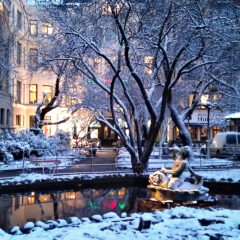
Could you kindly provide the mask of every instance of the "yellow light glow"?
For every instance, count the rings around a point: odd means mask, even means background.
[[[209,95],[205,94],[201,96],[201,103],[206,104],[210,103],[209,102]]]
[[[0,2],[0,11],[3,12],[4,10],[4,6],[2,2]]]
[[[145,70],[145,72],[151,75],[153,71],[152,70],[153,65],[154,57],[150,56],[145,56],[144,59],[144,63],[147,65],[144,70]]]

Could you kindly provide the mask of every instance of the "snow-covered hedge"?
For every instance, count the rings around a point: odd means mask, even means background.
[[[60,131],[54,136],[48,137],[43,133],[41,132],[37,135],[27,129],[17,133],[12,132],[2,133],[0,135],[0,160],[6,163],[21,159],[24,157],[29,157],[33,155],[38,157],[43,156],[50,156],[54,155],[64,149],[68,148],[70,145],[69,137],[69,133],[64,132]]]

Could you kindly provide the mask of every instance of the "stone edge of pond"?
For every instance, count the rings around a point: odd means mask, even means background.
[[[0,183],[0,194],[4,193],[25,192],[29,192],[33,190],[43,190],[70,189],[93,188],[91,187],[98,188],[112,187],[125,186],[146,186],[148,181],[148,175],[146,174],[139,175],[129,174],[123,175],[108,175],[91,177],[87,176],[75,176],[71,178],[63,177],[55,177],[51,179],[36,179],[34,182],[28,179],[20,181],[5,181],[4,183]]]
[[[36,228],[38,227],[41,228],[46,231],[51,230],[55,228],[72,227],[77,227],[85,223],[99,223],[105,221],[109,221],[113,223],[122,222],[127,222],[135,220],[137,218],[141,219],[141,214],[136,213],[130,214],[128,217],[128,214],[124,212],[120,216],[114,212],[110,212],[102,215],[94,215],[89,218],[87,217],[79,218],[75,216],[73,217],[69,217],[66,221],[65,219],[49,220],[43,221],[29,222],[25,223],[23,227],[17,226],[13,227],[8,233],[12,235],[17,235],[28,234]]]
[[[6,181],[0,184],[0,194],[24,192],[29,192],[37,190],[43,191],[54,190],[70,189],[93,188],[118,187],[136,186],[146,187],[148,183],[148,174],[142,174],[138,175],[131,173],[133,174],[118,174],[98,175],[92,176],[88,175],[76,176],[70,178],[66,176],[57,177],[55,176],[51,178],[43,179],[37,179],[34,181],[27,179],[19,181]],[[208,187],[212,191],[225,192],[229,191],[238,193],[240,188],[240,181],[234,183],[232,179],[226,179],[222,178],[219,182],[214,179],[204,179],[204,186]]]

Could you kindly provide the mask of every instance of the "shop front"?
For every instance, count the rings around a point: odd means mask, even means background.
[[[206,109],[201,109],[195,109],[190,119],[185,120],[185,124],[187,127],[191,135],[192,139],[194,143],[205,143],[208,137],[208,130],[209,132],[209,140],[213,139],[213,138],[216,134],[217,133],[222,131],[222,127],[223,127],[225,123],[223,113],[217,110],[212,109],[214,110],[209,111]],[[169,142],[172,143],[180,143],[181,141],[179,133],[179,129],[175,126],[173,126],[170,130],[168,136]]]

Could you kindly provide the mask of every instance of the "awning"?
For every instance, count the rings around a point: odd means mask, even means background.
[[[238,113],[234,113],[224,117],[226,119],[240,119],[240,112],[236,112]]]

